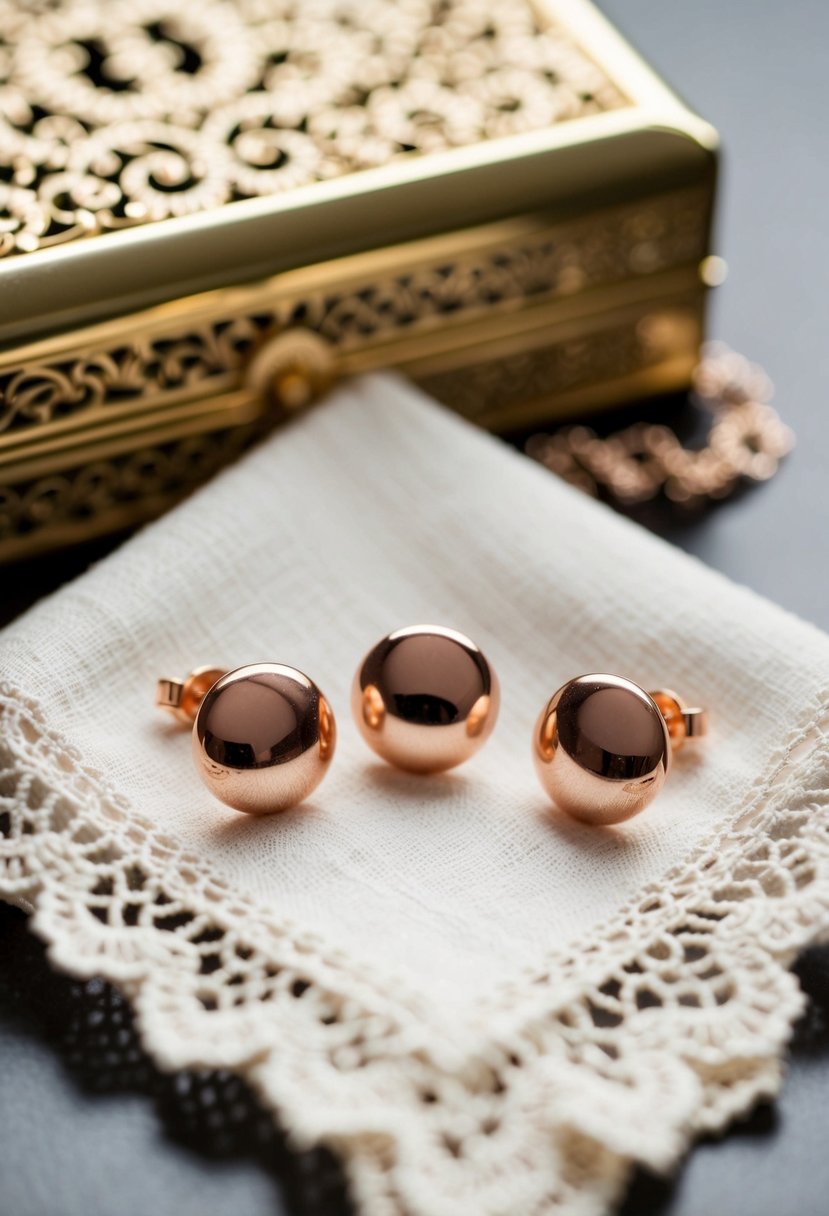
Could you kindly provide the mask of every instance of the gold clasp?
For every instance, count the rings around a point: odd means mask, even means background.
[[[274,336],[256,351],[247,367],[245,377],[246,385],[257,397],[290,413],[299,412],[320,399],[337,379],[338,371],[334,348],[317,334],[308,329],[287,329]]]

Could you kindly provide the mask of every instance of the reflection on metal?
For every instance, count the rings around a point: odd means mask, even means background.
[[[244,372],[244,383],[254,397],[286,413],[298,412],[320,399],[332,384],[337,374],[337,364],[333,346],[317,334],[309,330],[290,328],[269,339],[251,358]]]
[[[177,0],[115,0],[103,6],[68,0],[46,5],[30,0],[4,0],[0,7],[4,77],[3,160],[15,168],[0,196],[0,255],[8,256],[163,219],[193,215],[237,200],[271,195],[386,164],[402,156],[434,152],[547,127],[628,105],[621,91],[559,21],[540,19],[527,0],[451,0],[439,6],[393,0],[344,0],[328,6],[293,4],[276,6],[219,0],[184,6]]]
[[[0,197],[0,561],[131,525],[158,513],[281,419],[319,399],[337,378],[378,368],[397,368],[476,422],[504,430],[688,384],[701,336],[716,134],[678,101],[585,0],[447,0],[438,7],[415,0],[335,0],[327,7],[285,2],[280,20],[254,0],[181,7],[170,0],[114,0],[103,10],[77,0],[0,0],[0,72],[5,76],[0,152],[12,171]]]

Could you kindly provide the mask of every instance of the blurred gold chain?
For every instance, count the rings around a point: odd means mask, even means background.
[[[684,447],[675,433],[666,425],[637,423],[604,438],[590,428],[582,425],[567,426],[551,434],[534,435],[526,444],[526,453],[572,484],[594,496],[602,492],[624,505],[635,505],[663,495],[670,501],[688,505],[727,498],[742,481],[765,481],[774,475],[782,458],[794,447],[794,435],[769,403],[774,387],[764,370],[718,342],[705,345],[693,381],[694,397],[713,417],[704,446],[697,448]]]

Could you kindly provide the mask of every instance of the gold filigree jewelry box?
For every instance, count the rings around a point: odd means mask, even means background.
[[[307,405],[339,376],[392,366],[468,417],[499,431],[687,385],[701,340],[716,161],[716,133],[677,99],[586,0],[106,0],[0,0],[0,557],[7,560],[134,524],[161,511],[274,422]]]

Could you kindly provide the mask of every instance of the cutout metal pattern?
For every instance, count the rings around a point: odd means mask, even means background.
[[[545,127],[629,104],[619,90],[560,26],[539,20],[528,0],[207,0],[185,7],[172,0],[110,0],[105,6],[84,0],[0,0],[0,164],[9,169],[0,175],[0,258],[89,235],[202,211],[236,200],[273,194],[380,165],[409,154],[428,153]]]

